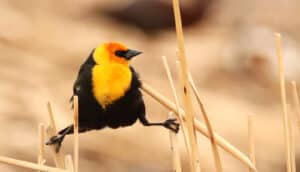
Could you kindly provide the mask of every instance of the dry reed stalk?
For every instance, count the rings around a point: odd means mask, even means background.
[[[189,133],[188,128],[188,126],[187,121],[183,119],[185,114],[182,114],[180,110],[180,106],[181,108],[179,101],[178,96],[176,92],[175,86],[174,85],[174,90],[178,100],[178,107],[175,101],[175,103],[177,110],[178,113],[180,113],[180,120],[181,118],[183,125],[184,123],[184,131],[186,134],[187,139],[187,143],[189,146],[189,150],[191,150],[190,145],[190,141],[188,131]],[[184,87],[182,83],[182,73],[179,71],[181,70],[180,67],[180,63],[177,59],[175,62],[176,62],[177,72],[179,80],[179,83],[180,89],[184,89]],[[182,96],[182,92],[180,92],[181,97]],[[176,52],[177,54],[177,58],[178,56],[178,52]]]
[[[300,131],[300,108],[298,95],[297,90],[297,86],[295,81],[292,81],[291,83],[292,87],[292,91],[293,97],[294,105],[296,109],[297,123],[298,130]],[[296,162],[295,149],[295,131],[294,133],[292,129],[291,132],[291,137],[292,135],[291,139],[292,147],[291,145],[292,151],[292,171],[295,172],[296,172],[296,164],[295,160]]]
[[[55,121],[52,108],[50,102],[47,102],[48,115],[49,115],[50,122],[50,126],[47,127],[46,131],[48,138],[49,139],[57,134],[57,130]],[[63,156],[60,152],[56,152],[56,148],[55,145],[51,145],[51,150],[54,162],[55,162],[56,167],[60,168],[64,168],[64,161]]]
[[[298,95],[296,83],[295,81],[292,81],[292,89],[293,97],[294,105],[296,109],[297,119],[297,126],[300,133],[300,107]]]
[[[78,172],[79,154],[79,141],[78,124],[78,96],[74,96],[74,153],[73,151],[74,155],[74,172]]]
[[[278,33],[275,34],[276,42],[276,46],[278,58],[278,69],[280,82],[281,98],[282,108],[283,112],[284,128],[285,147],[286,153],[286,158],[287,172],[291,172],[291,156],[290,154],[291,150],[290,131],[290,123],[287,110],[286,97],[285,79],[284,72],[284,68],[281,43],[281,35]]]
[[[172,92],[173,98],[175,102],[176,106],[177,113],[179,114],[178,117],[179,120],[181,125],[182,133],[183,131],[184,140],[186,147],[188,155],[190,155],[191,148],[190,147],[189,141],[189,137],[186,124],[182,117],[183,115],[180,110],[180,106],[178,98],[175,87],[174,83],[170,70],[167,60],[165,56],[162,56],[164,67],[167,74],[167,75]]]
[[[250,159],[252,162],[254,166],[256,166],[255,151],[255,144],[254,127],[254,118],[253,120],[254,116],[252,115],[248,115],[248,143],[249,141],[248,147],[249,155]],[[253,169],[249,168],[249,172],[254,172]]]
[[[195,96],[196,96],[197,103],[198,103],[204,119],[205,124],[207,128],[209,135],[212,147],[212,150],[215,163],[215,167],[217,172],[222,172],[223,170],[221,161],[220,156],[217,145],[215,139],[213,129],[211,123],[209,119],[205,108],[200,98],[200,95],[193,80],[191,75],[189,75],[189,81],[190,83]]]
[[[54,132],[57,133],[57,129],[53,113],[52,107],[50,102],[47,102],[47,108],[49,116],[50,122],[51,127],[52,127]]]
[[[68,170],[70,172],[74,172],[74,167],[72,157],[71,155],[66,155],[65,158],[65,164],[66,170]]]
[[[295,135],[293,130],[291,130],[291,139],[290,137],[291,143],[291,162],[292,160],[291,164],[291,168],[292,172],[296,172],[296,162],[295,147]]]
[[[178,142],[177,134],[172,131],[169,131],[170,135],[170,144],[172,153],[173,169],[174,172],[181,172],[182,170],[181,165],[180,154]],[[173,112],[170,112],[169,114],[169,118],[172,118],[173,116]]]
[[[49,166],[41,165],[34,163],[26,161],[19,160],[7,157],[1,156],[0,157],[0,162],[6,164],[23,168],[30,169],[38,171],[53,172],[69,172],[63,169],[51,167]]]
[[[247,156],[240,151],[240,150],[236,148],[227,141],[222,137],[215,132],[214,133],[216,143],[222,148],[222,149],[231,154],[231,155],[239,160],[249,167],[255,170],[254,166]],[[152,87],[144,82],[143,81],[142,87],[143,91],[153,98],[168,109],[172,111],[177,115],[178,115],[178,113],[176,109],[176,105],[171,101],[160,93],[152,88]],[[196,119],[194,119],[195,128],[203,135],[209,138],[210,136],[207,129],[205,125]],[[182,111],[183,116],[182,116],[184,120],[186,120],[185,113],[181,107],[179,111]]]
[[[184,44],[184,39],[182,27],[180,9],[178,0],[173,0],[173,6],[175,21],[176,32],[177,38],[179,58],[181,69],[182,77],[183,91],[183,95],[184,109],[186,114],[186,118],[189,136],[190,142],[191,151],[190,162],[191,171],[193,172],[197,172],[201,171],[200,168],[200,164],[199,157],[198,153],[199,153],[198,149],[196,133],[194,127],[194,119],[192,106],[191,97],[190,86],[188,82],[188,69],[186,59]]]
[[[40,123],[38,129],[38,139],[39,137],[38,142],[39,143],[38,150],[38,158],[37,163],[41,165],[43,165],[45,162],[44,156],[45,154],[45,127],[43,123]]]
[[[290,134],[291,148],[290,152],[291,164],[291,170],[292,172],[296,172],[296,163],[295,148],[295,135],[292,124],[293,122],[292,117],[291,113],[292,115],[291,105],[289,104],[287,104],[288,114],[288,119],[290,123],[289,130],[290,130]]]

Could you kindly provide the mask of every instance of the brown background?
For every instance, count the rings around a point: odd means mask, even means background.
[[[168,57],[174,77],[177,81],[176,64],[176,39],[174,29],[159,30],[155,33],[119,23],[103,14],[104,10],[124,8],[142,0],[121,1],[113,0],[109,1],[99,0],[74,1],[68,0],[55,1],[51,0],[0,0],[0,144],[0,151],[2,155],[30,161],[36,161],[37,151],[37,127],[40,122],[48,123],[46,103],[49,99],[53,105],[57,123],[60,129],[72,122],[72,114],[68,100],[72,92],[72,85],[80,65],[94,47],[101,43],[114,40],[122,42],[130,47],[145,52],[133,61],[133,65],[140,74],[141,78],[171,98],[171,93],[160,57],[164,55]],[[187,55],[190,68],[208,111],[215,130],[243,152],[247,152],[247,114],[254,113],[256,121],[255,127],[258,171],[280,172],[285,170],[285,160],[283,136],[283,126],[277,72],[277,60],[275,50],[273,32],[281,32],[283,36],[284,54],[287,80],[300,81],[300,61],[299,38],[300,20],[299,16],[300,4],[297,0],[256,0],[250,1],[226,0],[212,1],[208,4],[204,3],[203,7],[193,5],[196,0],[183,1],[186,12],[196,9],[205,11],[205,15],[197,19],[193,25],[184,28]],[[115,130],[107,129],[87,133],[80,136],[80,171],[115,171],[160,172],[171,171],[171,159],[168,130],[160,128],[147,128],[137,123],[132,127]],[[166,119],[168,111],[145,94],[148,118],[153,122]],[[199,136],[201,163],[203,171],[214,171],[210,145],[206,138]],[[222,150],[221,155],[224,171],[247,171],[246,167]],[[144,6],[137,16],[144,22],[156,22],[153,18],[144,18],[143,14],[154,10]],[[65,139],[62,152],[72,153],[72,136]],[[26,170],[0,164],[0,171],[11,172]],[[186,156],[183,156],[184,171],[188,171]],[[298,142],[299,134],[295,121],[294,133]],[[47,163],[53,165],[47,149]],[[290,110],[296,122],[293,105]],[[170,5],[168,0],[158,1]],[[287,100],[292,103],[290,93]],[[165,15],[158,11],[154,14]],[[182,154],[186,150],[182,147]],[[286,88],[290,89],[289,82]],[[124,15],[130,15],[127,11]]]

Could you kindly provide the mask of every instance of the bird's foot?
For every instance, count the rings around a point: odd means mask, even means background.
[[[58,153],[61,147],[62,142],[65,136],[66,135],[62,135],[58,134],[58,135],[51,137],[49,141],[45,143],[47,144],[45,145],[54,145],[55,147],[56,154],[57,153]]]
[[[179,123],[175,122],[178,120],[174,119],[169,119],[164,122],[164,127],[171,130],[172,131],[176,133],[178,133],[179,129]]]

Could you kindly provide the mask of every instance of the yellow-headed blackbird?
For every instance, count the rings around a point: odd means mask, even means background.
[[[108,127],[115,129],[121,127],[133,125],[138,118],[144,126],[163,126],[175,132],[178,132],[179,126],[174,119],[169,119],[163,122],[157,123],[151,123],[146,119],[145,112],[145,106],[140,89],[141,85],[138,75],[129,63],[133,57],[142,53],[138,51],[129,49],[125,46],[119,43],[113,42],[109,42],[101,45],[95,48],[84,63],[81,66],[76,80],[73,87],[73,94],[72,99],[74,95],[78,95],[79,105],[79,132],[83,132],[96,129],[96,130]],[[73,125],[71,125],[61,130],[58,134],[50,139],[46,144],[56,144],[56,151],[59,151],[62,142],[65,136],[73,133]]]

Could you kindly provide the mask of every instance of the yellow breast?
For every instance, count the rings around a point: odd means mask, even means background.
[[[130,70],[128,66],[125,66],[121,64],[110,64],[106,65],[95,65],[92,70],[92,75],[93,93],[96,99],[100,105],[104,108],[105,108],[110,104],[122,97],[129,88],[130,86],[132,75]]]

